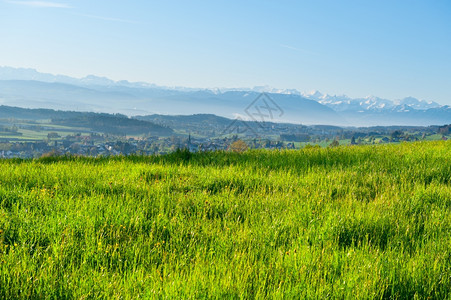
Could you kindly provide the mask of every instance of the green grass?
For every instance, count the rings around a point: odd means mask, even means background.
[[[49,158],[37,160],[0,160],[0,299],[41,298],[59,299],[86,298],[226,298],[304,298],[451,299],[451,141],[353,147],[311,148],[293,151],[249,151],[241,154],[220,152],[194,154],[179,152],[164,156],[97,158]]]
[[[436,140],[441,140],[443,135],[441,134],[435,134],[433,135],[429,135],[425,137],[425,140],[431,141]],[[449,136],[448,137],[449,139]]]
[[[20,121],[13,124],[20,127],[33,125],[37,125],[45,127],[45,129],[38,130],[30,129],[19,128],[18,134],[10,133],[12,134],[5,134],[4,132],[0,132],[0,138],[9,139],[17,139],[17,141],[27,142],[36,141],[41,141],[48,138],[47,137],[50,132],[56,132],[62,137],[69,135],[73,135],[80,132],[84,132],[83,136],[88,134],[86,132],[91,131],[87,128],[71,127],[67,126],[50,124],[50,120],[43,120],[40,122],[28,122]]]

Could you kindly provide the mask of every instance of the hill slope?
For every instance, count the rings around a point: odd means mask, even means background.
[[[447,299],[451,283],[450,249],[451,213],[451,164],[449,157],[451,142],[424,142],[374,147],[340,147],[332,149],[304,149],[300,151],[252,151],[241,154],[220,152],[192,154],[180,152],[165,156],[90,159],[86,158],[52,158],[30,161],[0,160],[0,298],[37,298],[44,294],[51,298],[284,298],[425,298]]]
[[[80,79],[60,75],[44,74],[31,69],[20,69],[0,67],[0,104],[32,108],[44,108],[111,113],[122,113],[130,116],[158,114],[171,115],[214,114],[229,118],[239,117],[252,120],[254,115],[266,116],[264,121],[313,125],[321,124],[345,126],[376,126],[406,125],[417,126],[440,125],[451,123],[451,111],[449,106],[441,106],[437,103],[409,97],[396,101],[372,97],[352,99],[346,96],[329,96],[317,92],[306,94],[293,90],[278,90],[262,88],[230,90],[230,89],[218,90],[161,87],[146,83],[122,81],[117,82],[106,78],[91,75]],[[271,100],[266,103],[257,100],[264,91]]]
[[[0,105],[0,119],[40,120],[51,120],[52,124],[69,126],[77,128],[88,128],[96,132],[116,134],[145,134],[166,136],[173,134],[173,130],[165,126],[158,125],[148,121],[133,119],[123,115],[115,114],[116,115],[85,112],[63,111],[58,111],[50,109],[27,109]]]

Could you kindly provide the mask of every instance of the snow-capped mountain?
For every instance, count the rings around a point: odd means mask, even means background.
[[[156,85],[143,82],[130,82],[125,80],[121,81],[115,81],[105,77],[91,75],[81,78],[75,78],[63,75],[55,75],[47,73],[42,73],[30,68],[20,68],[4,67],[0,66],[0,80],[15,80],[36,81],[48,83],[60,83],[87,87],[92,86],[112,87],[117,86],[135,88],[150,88],[157,87]]]
[[[406,105],[412,108],[414,108],[418,110],[424,110],[432,108],[436,108],[440,106],[439,104],[433,101],[419,100],[413,97],[408,97],[401,100],[398,100],[394,102],[398,105]]]
[[[369,96],[364,98],[351,98],[345,95],[333,95],[323,94],[318,91],[311,91],[313,92],[301,94],[306,98],[317,101],[322,104],[327,106],[339,112],[352,111],[358,112],[367,111],[381,111],[388,110],[407,111],[412,109],[419,110],[424,110],[441,107],[440,105],[433,101],[420,100],[412,97],[408,97],[403,99],[394,101],[373,96]]]
[[[410,97],[395,101],[372,96],[354,99],[344,95],[329,95],[318,92],[304,93],[291,89],[277,89],[267,86],[260,86],[252,88],[232,88],[202,89],[178,87],[163,87],[148,83],[109,80],[111,79],[91,75],[83,78],[74,78],[67,76],[41,73],[32,69],[19,69],[0,66],[0,105],[5,105],[32,108],[44,108],[115,113],[122,113],[127,115],[148,114],[153,113],[175,115],[206,113],[229,117],[244,113],[247,108],[256,106],[260,110],[269,107],[273,111],[275,107],[284,112],[271,120],[277,122],[355,126],[396,125],[438,125],[451,123],[451,107],[441,106],[435,102],[420,100]],[[257,105],[260,94],[265,92],[268,100]]]

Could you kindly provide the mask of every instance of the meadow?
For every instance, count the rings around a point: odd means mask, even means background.
[[[281,298],[438,299],[451,299],[451,141],[439,141],[370,146],[342,146],[334,148],[308,148],[282,151],[250,150],[243,153],[221,152],[193,153],[182,151],[162,156],[139,156],[104,158],[51,157],[34,160],[0,160],[0,299],[87,299],[98,298],[119,299],[154,298],[277,299]]]

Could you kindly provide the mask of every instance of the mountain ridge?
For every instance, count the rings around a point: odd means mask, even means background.
[[[272,117],[263,121],[295,123],[300,124],[321,124],[345,126],[404,125],[437,125],[451,122],[451,113],[448,106],[431,101],[420,100],[412,97],[394,101],[373,96],[354,99],[344,95],[340,96],[323,94],[317,91],[309,93],[302,93],[296,90],[273,89],[267,86],[256,87],[249,89],[198,89],[178,87],[163,87],[148,83],[123,81],[114,81],[105,77],[91,75],[78,79],[63,75],[41,73],[33,69],[20,69],[8,67],[0,67],[0,104],[34,108],[71,109],[71,110],[126,114],[130,116],[139,115],[164,114],[168,115],[213,114],[229,118],[253,119],[253,114],[267,115]],[[263,92],[269,99],[266,104],[255,102]],[[279,114],[273,116],[271,109],[281,108]],[[255,112],[249,113],[249,108]],[[274,106],[269,108],[268,103]]]

